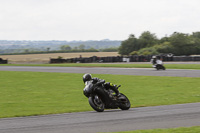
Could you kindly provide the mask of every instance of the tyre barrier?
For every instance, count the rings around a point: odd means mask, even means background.
[[[8,60],[3,60],[1,57],[0,59],[0,64],[8,64]]]
[[[145,56],[138,56],[134,55],[132,56],[120,56],[104,57],[99,57],[95,56],[84,58],[82,57],[78,58],[62,59],[50,59],[50,63],[93,63],[97,62],[101,63],[102,62],[106,63],[121,62],[150,62],[150,61],[152,57],[151,55]],[[156,56],[166,62],[181,61],[200,61],[200,56],[168,56],[163,55],[159,56]]]

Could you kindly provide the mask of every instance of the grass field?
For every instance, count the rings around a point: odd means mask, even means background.
[[[82,80],[82,74],[55,73],[35,72],[20,72],[0,71],[0,79],[1,83],[0,92],[0,117],[28,116],[33,115],[51,114],[69,112],[89,111],[93,109],[89,106],[87,98],[83,95],[82,91],[84,87]],[[187,103],[200,102],[200,78],[174,77],[165,77],[143,76],[110,75],[96,74],[95,73],[94,77],[98,77],[106,80],[115,84],[121,84],[122,86],[120,90],[123,93],[127,95],[131,102],[133,107],[151,106],[164,105]]]
[[[128,131],[120,132],[111,132],[114,133],[199,133],[200,131],[200,126],[195,126],[193,127],[185,127],[177,128],[163,129],[159,129],[145,130]]]
[[[96,56],[100,57],[111,56],[118,56],[118,52],[83,52],[81,53],[58,53],[42,54],[35,54],[19,55],[0,55],[0,58],[7,59],[9,60],[9,63],[48,63],[50,58],[57,58],[59,56],[63,57],[64,59],[71,58],[79,58],[81,54],[82,57],[89,57]]]

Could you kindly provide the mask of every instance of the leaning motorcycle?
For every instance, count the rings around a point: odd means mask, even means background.
[[[166,70],[166,68],[165,68],[162,61],[160,60],[155,61],[158,63],[152,66],[157,70],[161,70],[159,69]]]
[[[94,82],[90,81],[87,81],[85,84],[85,88],[83,90],[84,95],[87,97],[90,105],[95,111],[99,112],[103,112],[105,108],[106,109],[115,109],[120,108],[122,110],[127,110],[129,109],[131,105],[129,100],[124,94],[120,93],[119,94],[117,97],[111,89],[107,89],[105,88],[103,83],[98,85],[92,83]],[[120,86],[119,84],[118,89]]]

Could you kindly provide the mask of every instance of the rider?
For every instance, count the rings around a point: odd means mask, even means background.
[[[157,63],[157,57],[156,56],[152,56],[152,58],[150,62],[155,66]]]
[[[161,61],[160,60],[157,56],[152,56],[152,58],[150,62],[151,62],[153,67],[156,68],[157,64]]]
[[[100,84],[104,84],[104,87],[107,89],[112,89],[115,93],[116,96],[120,95],[119,94],[119,92],[116,85],[111,84],[113,83],[106,82],[105,84],[105,80],[100,79],[95,77],[93,79],[91,75],[92,74],[87,73],[83,75],[83,82],[86,83],[84,82],[92,80],[93,82],[93,84],[99,85]]]

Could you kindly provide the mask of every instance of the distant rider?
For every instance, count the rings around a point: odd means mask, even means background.
[[[87,73],[83,75],[83,82],[85,83],[87,81],[91,81],[92,79],[93,84],[97,85],[104,84],[104,87],[107,89],[112,89],[115,93],[116,96],[120,95],[119,94],[119,92],[115,84],[114,86],[112,83],[108,82],[105,83],[105,80],[100,79],[95,77],[93,79],[91,75],[92,74]]]
[[[156,56],[152,56],[152,59],[149,61],[152,63],[153,67],[156,67],[157,63],[157,57]]]

